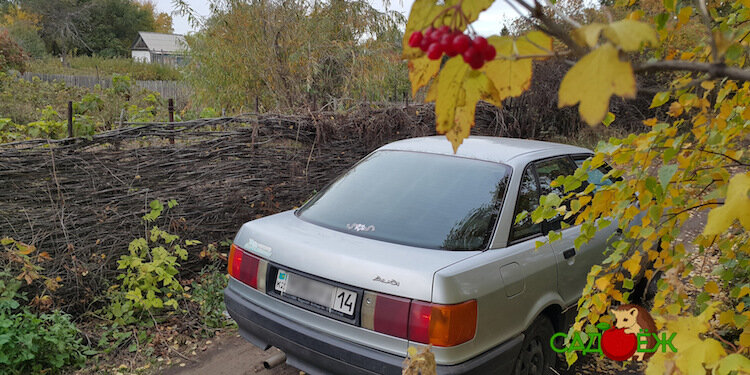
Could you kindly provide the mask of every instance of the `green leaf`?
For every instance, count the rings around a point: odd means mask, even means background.
[[[674,12],[675,8],[675,0],[663,0],[663,5],[665,9],[669,11]]]
[[[666,103],[670,98],[670,94],[671,95],[669,91],[664,91],[666,92],[659,92],[653,96],[652,102],[649,108],[654,108],[659,107]]]
[[[609,126],[615,119],[615,116],[612,112],[608,112],[603,121],[602,122],[605,126]]]
[[[676,172],[678,168],[678,166],[674,164],[666,165],[659,168],[657,175],[659,179],[660,184],[663,190],[665,190],[670,181]]]
[[[666,25],[666,24],[670,18],[670,17],[669,13],[662,13],[654,17],[654,20],[658,30],[663,30]]]

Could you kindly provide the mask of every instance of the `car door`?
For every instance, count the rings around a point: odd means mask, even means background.
[[[550,244],[555,253],[557,262],[557,270],[558,290],[564,301],[568,304],[574,304],[580,296],[585,285],[588,272],[593,265],[603,262],[607,239],[614,229],[612,225],[608,228],[600,232],[590,241],[584,244],[577,250],[573,243],[580,233],[580,225],[574,225],[575,217],[564,220],[561,216],[543,222],[543,233],[545,234],[551,231],[561,232],[562,238]],[[545,195],[553,192],[562,197],[565,193],[562,186],[551,187],[551,182],[560,176],[573,175],[577,165],[569,155],[535,161],[535,170],[539,180],[540,194]],[[562,230],[563,220],[571,226]]]

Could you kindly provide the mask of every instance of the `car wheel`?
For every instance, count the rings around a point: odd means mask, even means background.
[[[527,331],[514,367],[514,375],[541,375],[553,373],[550,369],[555,366],[556,356],[550,345],[550,339],[554,333],[554,329],[549,319],[545,316],[539,316]]]

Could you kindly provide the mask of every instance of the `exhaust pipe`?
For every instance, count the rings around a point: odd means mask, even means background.
[[[286,356],[284,352],[283,352],[277,348],[274,348],[278,351],[277,352],[266,359],[264,360],[263,365],[265,369],[271,369],[278,366],[279,365],[283,364],[286,360]]]

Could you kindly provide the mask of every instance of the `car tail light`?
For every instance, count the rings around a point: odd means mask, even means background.
[[[433,304],[419,301],[412,301],[409,317],[409,340],[441,347],[454,346],[470,340],[475,336],[477,321],[477,302],[473,300],[462,303],[450,305]]]
[[[266,261],[247,252],[234,244],[231,244],[228,265],[228,271],[229,275],[238,280],[251,287],[259,290],[265,293],[265,284],[267,265]]]
[[[457,345],[470,340],[475,336],[477,320],[477,304],[475,300],[453,305],[447,305],[435,304],[375,293],[367,291],[364,295],[364,300],[361,312],[361,323],[362,327],[393,336],[402,338],[421,343],[444,347]]]
[[[408,324],[409,310],[411,301],[409,299],[368,292],[364,294],[364,301],[361,314],[362,324],[363,327],[382,333],[406,339],[408,338]]]

